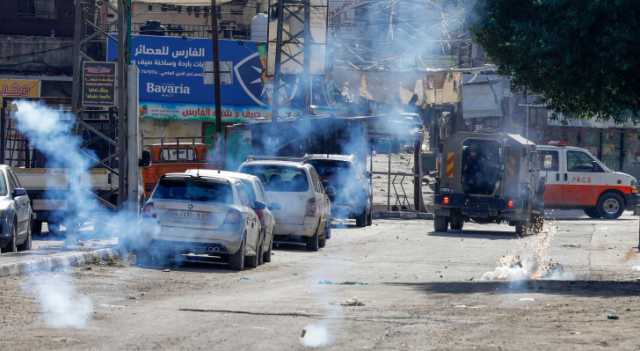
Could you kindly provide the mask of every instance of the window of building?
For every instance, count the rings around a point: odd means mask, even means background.
[[[18,15],[24,17],[31,17],[45,19],[56,19],[57,17],[55,2],[54,0],[20,0],[18,3]]]
[[[153,5],[148,5],[148,11],[151,11],[149,12],[153,11]]]

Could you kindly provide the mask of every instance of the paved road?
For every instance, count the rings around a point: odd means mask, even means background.
[[[327,350],[520,350],[543,349],[565,350],[638,349],[637,322],[640,318],[638,273],[634,269],[640,259],[631,248],[637,244],[638,221],[628,216],[618,221],[597,221],[570,217],[548,222],[546,233],[517,239],[510,227],[469,225],[463,233],[431,233],[432,221],[378,221],[370,228],[337,228],[326,248],[318,253],[309,253],[298,247],[286,246],[275,252],[273,263],[240,273],[229,271],[222,265],[190,264],[166,271],[159,267],[138,267],[125,264],[97,265],[75,269],[70,274],[50,273],[0,279],[0,350],[27,350],[39,349],[104,350],[146,349],[167,350],[301,350],[307,345],[328,343]],[[89,306],[86,325],[75,328],[53,328],[45,321],[64,300],[52,305],[35,297],[34,282],[51,282],[50,292],[57,292],[56,282],[71,281],[80,293],[72,299],[68,312],[73,315]],[[520,257],[523,262],[535,261],[538,266],[527,270],[517,264],[503,266],[530,274],[547,265],[563,269],[557,280],[510,282],[481,280],[500,276],[506,269],[496,269],[502,256]],[[305,339],[299,339],[304,328]]]

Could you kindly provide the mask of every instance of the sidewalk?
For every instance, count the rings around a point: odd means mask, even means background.
[[[33,249],[29,251],[14,253],[4,253],[0,255],[0,277],[12,275],[19,275],[27,272],[40,271],[49,271],[71,266],[78,266],[90,263],[115,259],[117,255],[115,248],[116,244],[116,240],[95,240],[85,241],[71,247],[65,247],[63,240],[48,240],[37,238],[33,241]]]

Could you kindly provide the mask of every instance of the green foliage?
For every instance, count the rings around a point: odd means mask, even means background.
[[[640,117],[640,1],[636,0],[478,0],[471,28],[474,38],[485,50],[491,61],[498,65],[500,73],[512,76],[514,84],[544,95],[551,107],[560,112],[586,118],[611,118],[622,120],[631,115],[636,119]]]

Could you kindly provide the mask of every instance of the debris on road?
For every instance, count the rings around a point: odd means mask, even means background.
[[[329,280],[321,280],[317,282],[320,285],[358,285],[365,286],[369,284],[365,282],[354,281],[350,281],[336,282]]]
[[[348,299],[341,303],[341,306],[346,307],[358,307],[365,306],[365,304],[361,301],[354,297],[355,298],[352,298]]]
[[[619,318],[615,311],[611,311],[607,313],[607,319],[610,320],[618,320]]]

